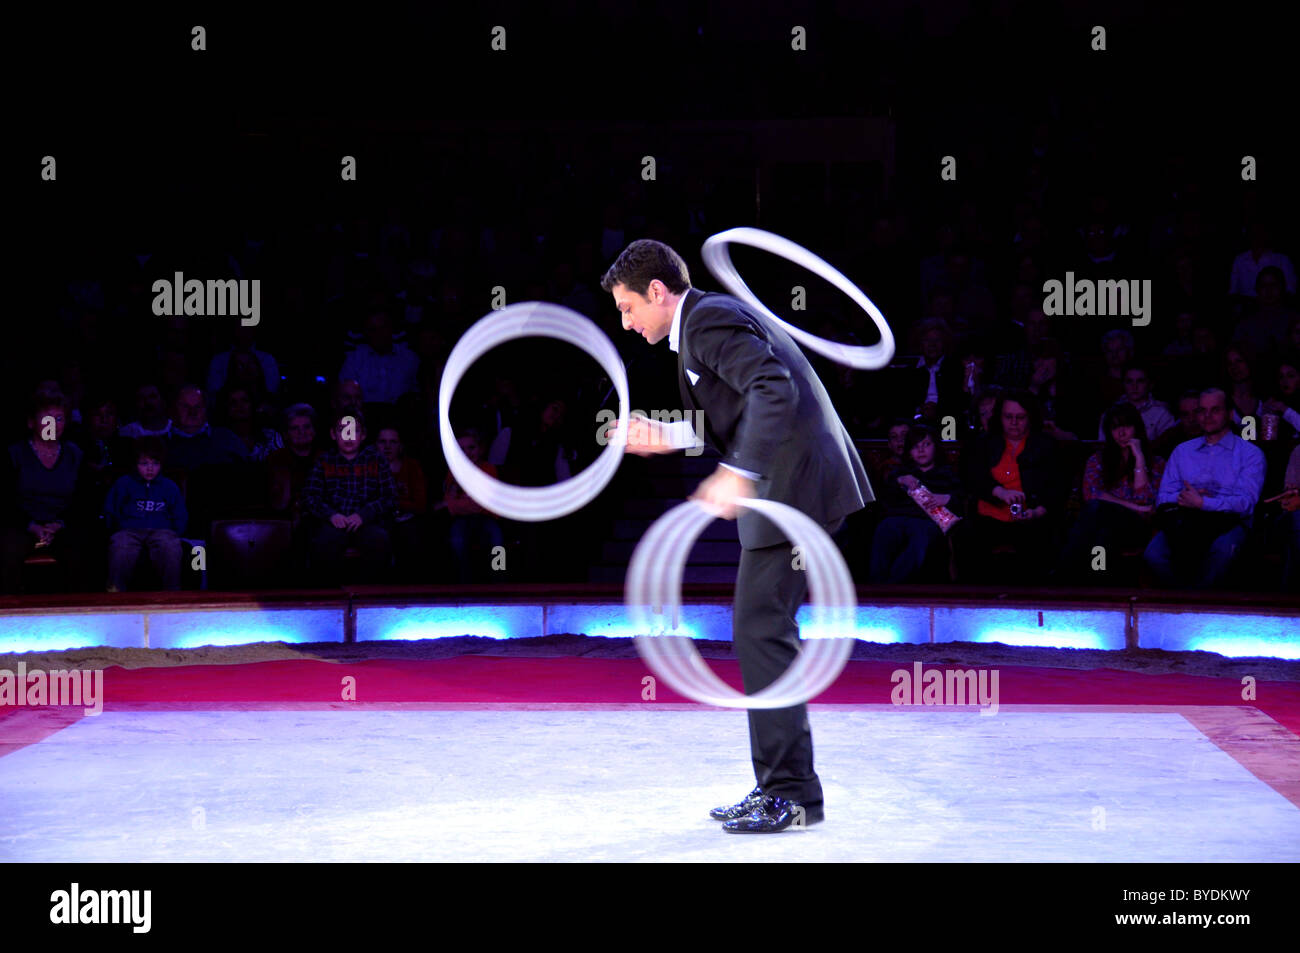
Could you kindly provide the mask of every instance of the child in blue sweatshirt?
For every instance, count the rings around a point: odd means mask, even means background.
[[[164,590],[179,590],[182,564],[182,547],[179,535],[184,529],[188,517],[182,493],[175,482],[159,475],[166,452],[166,445],[160,438],[151,436],[135,442],[135,472],[120,477],[108,492],[104,508],[107,530],[110,534],[108,561],[108,592],[122,592],[145,551],[162,579]]]

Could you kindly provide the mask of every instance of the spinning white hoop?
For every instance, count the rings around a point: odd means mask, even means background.
[[[490,512],[512,519],[533,522],[559,518],[575,511],[596,497],[612,479],[623,457],[629,414],[629,398],[626,370],[611,340],[589,319],[567,307],[543,302],[525,302],[507,306],[480,319],[459,339],[449,355],[441,380],[439,396],[440,431],[443,451],[453,477],[470,497]],[[502,344],[525,337],[550,337],[573,344],[592,356],[606,371],[617,390],[619,402],[618,430],[599,456],[582,473],[549,487],[517,487],[488,476],[464,454],[457,441],[449,418],[450,401],[464,375],[481,355]]]
[[[701,249],[704,262],[719,282],[733,294],[778,324],[800,343],[834,361],[858,369],[879,369],[888,365],[895,353],[894,338],[884,316],[866,294],[830,264],[801,246],[776,234],[752,227],[738,227],[721,232],[707,239]],[[805,268],[839,288],[871,317],[881,336],[880,342],[870,346],[853,346],[826,340],[797,327],[777,316],[756,297],[733,265],[728,247],[730,243],[744,244],[777,255]]]
[[[853,649],[856,624],[856,595],[847,565],[825,530],[801,511],[777,501],[749,499],[736,502],[771,518],[800,549],[806,567],[812,611],[811,638],[804,642],[794,663],[772,684],[752,695],[737,692],[718,677],[703,660],[690,637],[667,633],[677,628],[681,599],[681,581],[687,556],[703,528],[718,517],[713,509],[697,501],[687,501],[664,514],[650,527],[634,551],[626,576],[625,600],[635,628],[636,645],[646,663],[672,690],[701,703],[730,708],[773,709],[795,706],[819,695],[837,679]]]

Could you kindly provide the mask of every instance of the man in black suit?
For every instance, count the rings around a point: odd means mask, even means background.
[[[627,448],[637,454],[668,452],[694,443],[689,422],[695,410],[703,410],[703,440],[723,456],[719,468],[703,482],[691,497],[716,507],[725,519],[736,518],[742,548],[733,607],[733,637],[746,692],[752,694],[773,683],[800,651],[795,614],[807,591],[806,577],[781,529],[759,514],[737,506],[737,499],[771,499],[799,509],[833,534],[848,516],[874,498],[864,467],[822,384],[790,335],[734,297],[692,289],[686,264],[668,245],[643,239],[629,245],[602,278],[602,288],[612,293],[625,330],[636,331],[653,345],[666,338],[679,356],[678,375],[686,420],[673,425],[638,417],[628,423]],[[806,704],[782,710],[749,710],[751,752],[758,786],[739,803],[709,812],[730,833],[769,833],[824,819],[823,791],[816,773]]]

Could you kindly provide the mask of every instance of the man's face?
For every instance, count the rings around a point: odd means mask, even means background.
[[[935,446],[933,441],[928,435],[917,442],[913,447],[911,451],[911,455],[914,462],[921,468],[927,468],[932,464],[935,456]]]
[[[925,333],[920,342],[924,358],[927,363],[933,363],[943,356],[944,346],[943,334],[935,328]]]
[[[103,439],[117,431],[117,418],[115,405],[108,403],[92,410],[90,420],[92,433],[98,438]]]
[[[356,411],[361,409],[363,401],[359,381],[349,380],[340,384],[338,395],[339,408]]]
[[[901,457],[903,453],[905,441],[909,427],[907,424],[898,424],[890,428],[888,435],[888,445],[891,452],[894,456]]]
[[[458,438],[458,443],[465,454],[472,462],[479,463],[482,458],[482,448],[478,440],[473,435],[464,435]]]
[[[1103,346],[1105,359],[1108,365],[1112,367],[1121,366],[1129,361],[1132,356],[1125,342],[1119,338],[1106,341]]]
[[[1278,374],[1278,389],[1281,395],[1289,400],[1300,393],[1300,367],[1289,364],[1284,364],[1279,367]]]
[[[1145,371],[1138,369],[1131,369],[1125,373],[1124,383],[1126,398],[1130,403],[1139,404],[1146,400],[1149,390],[1149,381]]]
[[[401,445],[397,431],[386,427],[380,431],[376,439],[376,445],[386,460],[391,463],[396,460],[400,451]]]
[[[1270,273],[1258,277],[1256,282],[1257,300],[1261,307],[1275,305],[1281,298],[1283,289],[1282,284],[1274,274]]]
[[[1214,436],[1225,429],[1228,417],[1226,407],[1226,399],[1224,395],[1203,395],[1199,398],[1198,419],[1206,436]]]
[[[204,398],[197,390],[185,390],[180,393],[176,400],[176,408],[177,420],[181,429],[188,433],[200,431],[206,422],[206,408]]]
[[[315,440],[314,428],[310,416],[300,415],[291,418],[288,424],[288,435],[290,444],[297,448],[309,447]]]
[[[136,395],[136,404],[139,415],[143,418],[157,417],[161,410],[161,398],[158,388],[152,385],[148,385],[138,388]]]
[[[1186,397],[1179,400],[1179,423],[1184,433],[1194,437],[1201,434],[1202,430],[1199,418],[1199,399],[1191,397]]]
[[[338,450],[346,456],[350,457],[359,451],[365,438],[365,429],[354,422],[345,429],[337,423],[331,430],[331,436],[336,442]]]
[[[668,304],[668,289],[659,279],[651,281],[645,296],[635,293],[621,283],[614,285],[611,291],[620,314],[623,328],[640,334],[649,343],[653,345],[667,337],[671,329],[676,304]]]

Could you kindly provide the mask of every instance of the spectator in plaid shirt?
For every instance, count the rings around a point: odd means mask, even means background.
[[[324,451],[314,463],[302,495],[303,529],[310,541],[310,562],[312,577],[319,585],[337,585],[342,579],[344,553],[350,545],[360,552],[360,576],[366,581],[377,581],[391,565],[391,544],[389,532],[395,508],[395,487],[390,466],[375,446],[362,446],[366,435],[364,420],[359,411],[345,410],[337,415],[330,433],[337,449]]]

